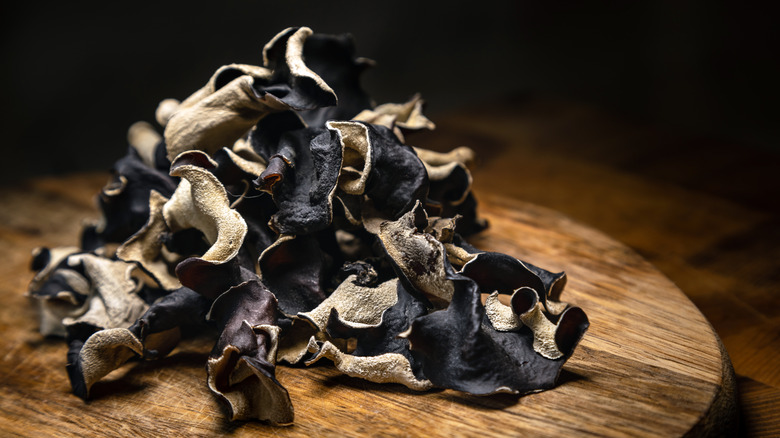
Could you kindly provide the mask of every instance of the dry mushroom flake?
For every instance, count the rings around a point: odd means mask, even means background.
[[[469,167],[474,160],[474,151],[462,146],[444,154],[413,146],[406,141],[416,130],[436,128],[423,114],[423,101],[417,94],[405,103],[375,105],[360,84],[360,73],[373,62],[356,56],[351,37],[314,34],[304,27],[283,30],[263,48],[262,65],[231,64],[218,69],[203,87],[184,100],[164,99],[155,113],[162,132],[145,122],[134,123],[128,134],[129,152],[115,163],[112,178],[98,196],[101,220],[83,229],[79,247],[36,249],[31,267],[37,272],[27,292],[40,303],[40,333],[67,338],[67,369],[74,394],[86,399],[102,377],[131,360],[153,360],[171,353],[182,336],[213,336],[214,346],[206,362],[208,388],[228,404],[232,420],[254,419],[274,424],[293,423],[293,403],[283,382],[276,379],[276,364],[319,365],[327,358],[341,373],[379,383],[399,383],[419,392],[439,387],[479,395],[507,392],[521,394],[554,388],[561,369],[589,326],[584,311],[559,301],[567,278],[503,254],[479,251],[463,239],[488,225],[478,216]]]

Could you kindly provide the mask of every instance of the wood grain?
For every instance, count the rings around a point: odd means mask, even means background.
[[[778,419],[780,394],[780,216],[780,153],[776,150],[665,129],[581,103],[517,95],[434,118],[438,130],[408,138],[415,145],[444,151],[462,143],[476,149],[481,161],[474,174],[476,188],[548,207],[601,231],[632,248],[666,275],[691,299],[714,326],[734,363],[741,399],[762,401],[741,406],[743,434],[750,436],[780,436]]]
[[[481,248],[504,252],[551,270],[565,270],[570,278],[562,299],[584,308],[592,325],[576,352],[564,368],[559,388],[522,397],[473,397],[450,391],[415,393],[395,385],[378,385],[338,375],[331,367],[279,368],[278,379],[289,389],[297,413],[294,426],[278,428],[255,423],[227,423],[225,409],[205,386],[205,362],[212,340],[189,339],[163,360],[127,365],[94,386],[94,400],[85,403],[70,394],[64,367],[66,346],[61,340],[40,338],[34,309],[22,295],[32,274],[26,269],[33,246],[75,244],[79,220],[96,214],[89,201],[103,180],[89,175],[37,181],[25,187],[0,190],[3,208],[0,248],[7,261],[1,269],[0,297],[5,301],[0,311],[2,365],[0,369],[0,429],[5,436],[211,436],[228,432],[236,436],[267,434],[281,435],[488,436],[593,433],[608,436],[644,435],[667,436],[724,432],[736,426],[732,373],[726,356],[710,324],[675,285],[635,252],[601,233],[577,223],[553,211],[508,198],[479,192],[482,212],[492,227],[471,242]]]

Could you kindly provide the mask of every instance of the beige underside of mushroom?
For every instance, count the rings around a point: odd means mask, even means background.
[[[145,165],[151,168],[155,168],[155,156],[157,146],[163,137],[154,129],[152,125],[146,122],[140,121],[130,126],[127,136],[128,144],[135,149],[138,154]]]
[[[365,193],[366,183],[371,170],[372,147],[368,131],[365,125],[353,122],[340,122],[328,121],[325,126],[330,130],[337,133],[342,149],[342,162],[338,182],[338,188],[349,195],[361,195]]]
[[[173,290],[179,288],[181,284],[175,275],[171,274],[170,262],[165,255],[164,247],[159,235],[169,230],[163,215],[163,206],[169,200],[153,189],[150,194],[149,203],[150,212],[148,221],[145,226],[117,248],[117,257],[122,260],[140,264],[165,290]]]
[[[68,318],[72,319],[77,318],[82,315],[88,310],[90,303],[88,298],[83,304],[79,305],[73,293],[69,290],[59,292],[54,296],[37,297],[40,311],[40,325],[39,330],[42,335],[47,336],[51,335],[65,337],[67,333],[63,320]],[[92,293],[88,281],[79,273],[73,270],[65,268],[61,268],[57,270],[57,275],[61,276],[72,291],[89,297]]]
[[[293,364],[300,362],[306,353],[309,346],[309,339],[313,336],[319,340],[327,340],[328,336],[324,333],[332,309],[336,310],[342,322],[352,327],[359,328],[377,326],[382,323],[382,313],[397,303],[397,295],[398,279],[389,280],[375,287],[361,286],[355,283],[357,279],[357,275],[350,275],[322,302],[314,309],[308,312],[299,313],[293,321],[292,328],[283,338],[279,349],[278,360]]]
[[[332,309],[337,309],[340,318],[354,327],[378,326],[381,322],[383,312],[397,303],[397,292],[398,282],[397,278],[386,281],[375,287],[367,287],[356,284],[357,275],[349,275],[334,292],[314,309],[308,312],[299,313],[298,316],[308,319],[320,330],[324,330]]]
[[[258,96],[253,87],[256,80],[270,80],[275,72],[267,68],[243,64],[231,64],[219,68],[205,86],[186,99],[178,105],[171,101],[167,101],[158,108],[157,118],[166,125],[164,135],[169,158],[172,162],[175,157],[185,151],[196,149],[204,151],[210,155],[223,147],[231,147],[237,139],[242,137],[261,119],[269,113],[289,109],[287,105],[272,96]],[[291,75],[295,77],[306,77],[312,79],[322,90],[335,94],[331,88],[315,73],[306,66],[303,59],[303,48],[305,41],[312,33],[311,29],[302,27],[289,36],[285,49],[285,59]],[[238,70],[243,74],[226,84],[217,89],[216,80],[225,69]],[[265,65],[269,64],[267,52],[282,37],[288,33],[289,29],[278,34],[264,47],[263,56]]]
[[[112,328],[97,332],[88,338],[84,344],[79,354],[81,359],[82,373],[86,387],[88,392],[95,383],[112,371],[118,368],[133,356],[141,356],[143,352],[143,345],[127,328]]]
[[[454,291],[454,287],[451,281],[446,279],[445,264],[446,252],[442,244],[429,234],[418,232],[413,223],[412,212],[406,214],[396,221],[384,221],[380,226],[379,236],[388,254],[399,268],[414,286],[417,289],[425,293],[434,304],[445,305],[451,301]],[[420,274],[420,266],[424,268]]]
[[[170,229],[174,231],[190,228],[195,228],[201,231],[212,246],[200,258],[213,263],[225,263],[237,255],[247,231],[246,223],[240,214],[231,208],[223,185],[210,171],[194,165],[182,165],[174,168],[171,174],[182,178],[176,190],[169,201],[163,206],[163,216]]]
[[[117,369],[130,359],[137,356],[143,356],[144,348],[158,350],[163,356],[169,352],[179,340],[179,329],[175,328],[148,336],[145,341],[145,345],[131,332],[125,328],[112,328],[99,331],[90,336],[84,344],[79,354],[83,379],[88,393],[94,384],[111,372]]]
[[[475,258],[476,254],[469,253],[469,252],[462,248],[450,243],[443,243],[443,244],[447,253],[447,256],[450,263],[456,266],[462,266]]]
[[[40,289],[42,285],[46,282],[53,271],[65,258],[80,251],[79,247],[69,246],[49,248],[49,260],[46,266],[45,266],[34,276],[29,285],[28,290],[29,291]],[[37,256],[42,251],[46,248],[37,247],[32,252],[33,257]]]
[[[331,359],[339,371],[351,377],[356,377],[377,383],[400,383],[413,390],[424,391],[432,388],[433,384],[427,379],[420,380],[416,378],[406,357],[397,353],[387,353],[376,356],[354,356],[343,352],[332,343],[327,341],[319,346],[313,337],[309,344],[309,351],[317,355],[307,362],[307,366],[323,358]]]
[[[414,130],[426,129],[431,130],[435,129],[435,124],[423,115],[422,108],[424,103],[419,94],[415,94],[409,101],[400,104],[396,103],[389,103],[383,104],[371,109],[361,111],[353,120],[367,122],[376,125],[380,125],[394,130],[394,134],[404,143],[404,136],[399,128]]]
[[[132,272],[136,269],[135,265],[121,261],[115,261],[90,254],[78,254],[69,258],[68,263],[72,266],[83,264],[85,273],[91,282],[91,292],[87,300],[88,304],[85,313],[76,317],[70,317],[63,319],[63,324],[67,326],[78,323],[88,323],[97,327],[106,328],[127,327],[137,320],[148,306],[137,294],[141,285],[132,278]]]
[[[195,149],[204,151],[211,155],[223,147],[229,147],[238,139],[245,135],[258,121],[272,110],[269,106],[274,104],[263,100],[256,96],[253,86],[256,78],[270,79],[272,72],[262,67],[233,64],[219,68],[207,84],[184,101],[168,117],[164,133],[169,160],[173,161],[175,157],[184,152]],[[226,69],[236,69],[245,74],[234,79],[217,90],[214,84],[215,78]]]
[[[430,181],[440,181],[449,177],[457,168],[461,168],[466,174],[468,178],[468,189],[464,191],[459,199],[450,202],[451,205],[456,206],[463,202],[471,191],[473,179],[468,168],[474,161],[476,155],[473,150],[465,146],[461,146],[446,153],[437,152],[417,147],[413,148],[424,165]]]
[[[267,167],[266,161],[249,148],[245,148],[246,142],[242,139],[236,142],[233,149],[223,148],[235,165],[243,171],[251,175],[255,178],[259,177]]]
[[[417,147],[414,148],[419,158],[425,163],[433,167],[445,165],[454,162],[460,163],[468,167],[474,162],[476,155],[473,150],[464,146],[462,146],[445,153],[439,152]]]
[[[498,292],[494,292],[486,299],[485,306],[486,313],[494,328],[499,331],[513,331],[518,330],[525,325],[530,328],[534,336],[533,347],[534,351],[549,359],[558,359],[564,354],[559,350],[555,341],[555,333],[558,327],[545,316],[543,303],[539,302],[527,312],[521,315],[517,315],[510,306],[505,305],[498,300]]]

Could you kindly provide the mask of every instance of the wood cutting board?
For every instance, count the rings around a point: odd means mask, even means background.
[[[46,339],[38,334],[36,311],[23,294],[32,275],[28,267],[33,247],[76,244],[80,220],[98,217],[90,199],[104,181],[104,176],[81,175],[37,180],[24,188],[0,189],[0,248],[5,262],[0,269],[0,330],[0,436],[210,436],[228,433],[234,436],[535,436],[596,434],[607,436],[654,436],[704,435],[735,429],[734,372],[715,332],[699,311],[672,282],[630,249],[599,232],[579,224],[555,212],[515,200],[478,193],[481,215],[489,220],[491,228],[469,241],[480,249],[503,252],[552,271],[566,271],[569,280],[561,300],[584,308],[592,325],[562,372],[558,388],[532,395],[475,397],[449,390],[417,393],[399,385],[381,385],[339,375],[331,365],[306,368],[278,367],[277,377],[290,393],[295,409],[295,424],[277,428],[254,422],[228,422],[226,407],[207,389],[205,365],[213,340],[196,339],[183,342],[171,355],[158,361],[128,364],[93,386],[93,400],[85,402],[71,394],[65,368],[66,343],[59,339]]]

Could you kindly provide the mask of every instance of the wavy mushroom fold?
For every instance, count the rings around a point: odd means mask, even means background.
[[[224,263],[237,256],[247,231],[246,223],[240,214],[231,208],[224,186],[208,169],[216,165],[199,151],[192,151],[181,155],[171,164],[171,175],[181,177],[179,186],[163,208],[163,216],[171,231],[193,228],[200,230],[211,246],[200,258],[205,261],[216,264]]]
[[[319,242],[315,236],[309,235],[299,236],[283,235],[263,252],[258,261],[260,276],[263,282],[276,296],[280,310],[284,315],[289,316],[308,311],[319,305],[326,297],[324,286],[325,282],[327,265]]]
[[[566,276],[564,272],[554,273],[543,269],[505,254],[493,252],[481,252],[472,256],[470,261],[462,267],[461,273],[477,282],[482,290],[491,293],[496,290],[501,294],[511,295],[520,288],[526,287],[534,290],[538,296],[538,300],[546,312],[552,315],[559,315],[567,308],[568,304],[560,302],[560,296],[566,284]]]
[[[367,141],[372,149],[371,156],[371,173],[368,178],[365,193],[372,201],[375,208],[389,219],[394,220],[412,209],[417,201],[423,201],[427,195],[429,182],[423,163],[417,156],[412,147],[402,143],[390,129],[380,126],[364,124],[368,138]]]
[[[303,56],[303,45],[312,32],[309,28],[288,28],[274,37],[263,49],[264,67],[239,64],[226,65],[217,70],[206,85],[178,105],[171,115],[166,114],[165,139],[168,150],[168,158],[172,160],[185,151],[196,149],[212,154],[222,148],[232,146],[236,140],[242,137],[261,119],[269,113],[291,109],[302,110],[334,105],[337,101],[336,94],[319,76],[306,66]]]
[[[418,291],[437,307],[444,307],[451,300],[454,289],[453,284],[446,276],[446,267],[447,259],[445,247],[429,233],[425,231],[429,224],[427,215],[419,200],[413,210],[403,216],[396,221],[388,221],[381,224],[380,228],[379,237],[389,257],[398,271],[400,277],[408,282],[412,290]]]
[[[352,377],[358,377],[377,383],[397,383],[402,384],[413,390],[428,390],[434,385],[424,376],[421,364],[410,351],[408,340],[399,337],[417,317],[424,315],[428,312],[426,305],[407,291],[398,278],[384,282],[376,288],[385,288],[384,294],[389,298],[395,298],[391,305],[380,312],[375,312],[372,321],[368,324],[355,321],[354,312],[341,312],[334,306],[330,311],[326,325],[327,339],[323,342],[318,342],[311,338],[309,344],[309,352],[317,354],[306,363],[312,363],[323,357],[333,360],[338,370]]]
[[[319,75],[334,91],[338,97],[338,105],[319,108],[300,112],[301,116],[308,126],[322,127],[327,120],[349,120],[363,110],[372,107],[372,100],[366,91],[361,87],[360,78],[363,72],[375,64],[371,60],[357,56],[354,41],[349,34],[336,35],[314,34],[305,41],[303,54],[307,66]]]
[[[326,228],[332,221],[332,201],[339,175],[342,161],[342,149],[336,139],[336,134],[323,129],[304,128],[286,132],[280,136],[279,142],[272,152],[267,169],[255,182],[256,188],[271,192],[278,210],[272,217],[270,226],[280,234],[310,234]]]
[[[34,257],[32,265],[33,269],[38,271],[28,287],[27,295],[38,301],[40,322],[39,330],[42,335],[66,336],[67,332],[63,320],[67,318],[75,318],[83,314],[88,308],[87,300],[91,294],[91,284],[82,271],[68,265],[67,261],[69,257],[79,253],[79,249],[75,247],[60,247],[51,249],[45,248],[38,248],[33,252]]]
[[[425,129],[430,130],[435,130],[435,124],[423,115],[423,110],[424,102],[419,94],[415,94],[411,99],[404,103],[387,103],[377,106],[372,109],[365,109],[352,118],[352,120],[366,122],[376,125],[380,125],[393,130],[397,137],[403,142],[405,141],[403,131],[413,131]]]
[[[175,180],[165,173],[153,167],[148,166],[137,153],[134,148],[130,147],[127,155],[116,162],[112,171],[113,175],[111,180],[101,191],[98,197],[98,205],[101,212],[101,219],[91,232],[85,231],[85,235],[92,238],[82,243],[85,250],[93,250],[102,246],[107,242],[121,243],[144,226],[149,219],[149,197],[152,190],[156,191],[166,197],[171,196],[176,187]]]
[[[275,377],[276,354],[280,329],[276,324],[277,314],[277,302],[275,297],[260,281],[246,281],[230,289],[215,300],[209,312],[208,318],[216,323],[221,332],[220,336],[209,357],[207,365],[208,385],[211,390],[228,402],[233,420],[246,419],[256,419],[276,424],[290,424],[293,420],[293,408],[287,391]]]
[[[122,260],[136,263],[146,272],[163,288],[167,290],[174,290],[182,286],[174,273],[172,264],[181,257],[170,253],[164,245],[164,236],[170,231],[163,215],[163,207],[170,200],[154,190],[149,195],[149,220],[142,228],[117,248],[117,257]]]
[[[561,324],[570,324],[562,317],[570,308],[568,304],[558,301],[566,281],[565,273],[553,273],[500,253],[485,252],[476,255],[462,267],[461,273],[473,279],[478,283],[481,290],[491,293],[486,302],[487,315],[495,329],[501,331],[512,331],[526,325],[534,334],[534,350],[545,357],[552,359],[563,357],[570,340],[561,338],[558,332]],[[510,305],[505,305],[499,299],[500,294],[511,294]],[[567,317],[574,317],[576,310]]]
[[[205,323],[205,317],[211,302],[195,292],[186,288],[181,288],[163,297],[154,303],[128,328],[108,328],[94,332],[84,341],[77,339],[72,340],[71,350],[69,354],[69,364],[67,368],[74,393],[85,399],[89,398],[91,387],[109,373],[134,358],[154,359],[165,356],[175,347],[181,335],[181,328],[202,327]]]
[[[292,364],[301,362],[310,346],[310,338],[326,339],[327,324],[332,311],[336,311],[350,324],[358,326],[375,326],[381,323],[382,312],[389,308],[397,302],[397,280],[391,280],[372,287],[361,283],[356,275],[350,275],[326,298],[317,306],[307,311],[298,312],[293,319],[291,330],[282,338],[279,353],[279,359]]]
[[[139,294],[142,285],[131,275],[136,268],[133,264],[110,259],[87,253],[81,253],[67,257],[67,265],[82,273],[89,286],[89,292],[79,314],[66,317],[61,321],[66,330],[69,346],[67,370],[74,393],[86,399],[89,389],[94,382],[110,371],[103,363],[104,359],[93,354],[88,350],[82,354],[83,346],[95,345],[84,343],[95,333],[100,333],[108,329],[115,329],[129,326],[147,309],[148,305]]]
[[[455,273],[451,269],[448,276],[456,286],[451,303],[447,308],[416,318],[402,337],[409,340],[411,349],[421,362],[424,375],[436,386],[454,389],[476,395],[485,395],[503,392],[521,394],[549,389],[554,387],[561,369],[588,326],[587,318],[581,310],[574,308],[560,330],[561,336],[569,340],[563,356],[553,360],[538,354],[533,347],[533,333],[527,328],[509,332],[500,332],[488,324],[484,324],[485,310],[481,303],[479,287],[473,280]]]
[[[90,285],[90,294],[87,300],[88,306],[83,314],[75,317],[68,317],[63,319],[63,323],[66,327],[78,324],[85,324],[99,328],[107,328],[126,327],[136,320],[146,309],[147,305],[138,293],[142,285],[131,275],[136,268],[134,264],[110,259],[87,253],[71,255],[67,260],[68,266],[79,270],[83,272]]]
[[[457,230],[459,234],[468,235],[481,231],[487,227],[486,221],[478,216],[476,210],[477,204],[471,189],[473,179],[469,170],[475,159],[475,152],[467,147],[459,147],[445,153],[437,152],[417,147],[415,151],[425,166],[430,182],[430,186],[425,207],[438,216],[451,217],[460,216]]]

